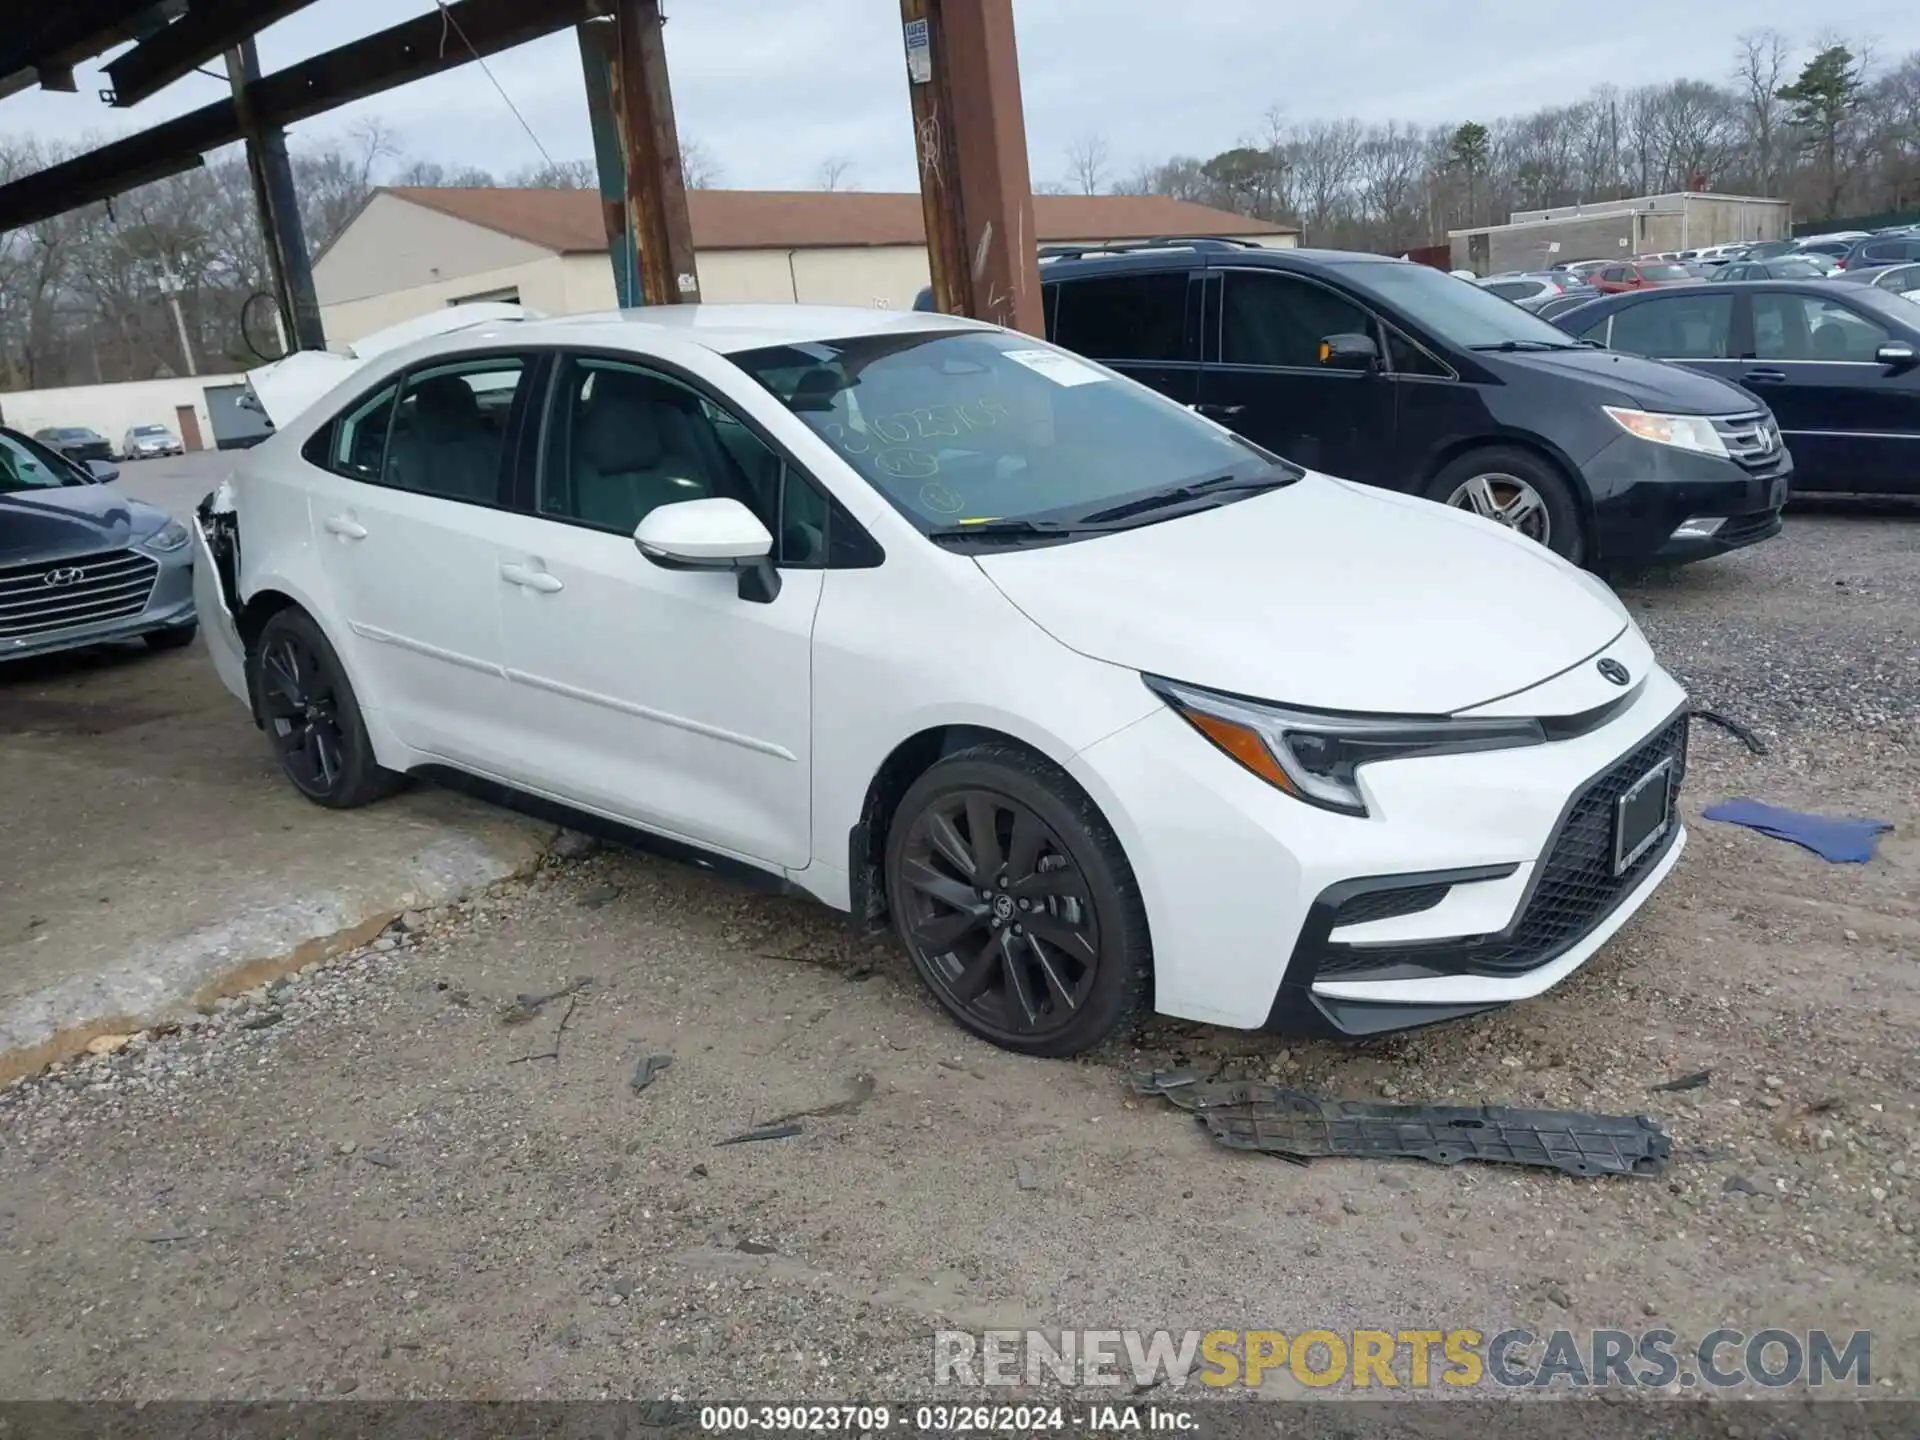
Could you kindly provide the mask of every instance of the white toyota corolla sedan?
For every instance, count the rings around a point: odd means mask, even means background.
[[[1061,1056],[1100,1042],[1137,1006],[1216,1024],[1354,1037],[1471,1013],[1544,992],[1588,959],[1658,888],[1685,844],[1674,806],[1686,759],[1686,699],[1610,590],[1531,541],[1464,512],[1303,471],[1129,380],[1027,336],[940,315],[778,306],[664,309],[555,320],[489,319],[373,354],[277,429],[200,508],[196,573],[201,619],[223,680],[250,708],[294,786],[323,806],[364,805],[412,774],[466,777],[539,812],[743,866],[898,933],[926,985],[962,1026],[1009,1049]]]

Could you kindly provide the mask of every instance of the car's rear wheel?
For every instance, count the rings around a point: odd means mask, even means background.
[[[1152,956],[1145,914],[1128,860],[1097,806],[1068,776],[1042,758],[1011,744],[990,742],[949,756],[926,771],[903,796],[887,835],[886,876],[890,910],[914,966],[943,1007],[966,1029],[1009,1050],[1041,1056],[1069,1056],[1101,1042],[1132,1012],[1147,991]]]
[[[402,778],[378,766],[353,690],[338,657],[317,624],[301,610],[290,608],[277,611],[264,625],[256,645],[253,666],[254,704],[284,772],[297,789],[310,800],[331,808],[355,808],[396,790]]]
[[[1542,544],[1576,564],[1584,563],[1588,549],[1581,509],[1565,476],[1553,464],[1526,450],[1506,445],[1471,451],[1445,466],[1426,489],[1427,498],[1480,515]]]
[[[148,647],[156,651],[167,651],[180,649],[191,645],[197,635],[197,623],[149,632],[142,637]]]

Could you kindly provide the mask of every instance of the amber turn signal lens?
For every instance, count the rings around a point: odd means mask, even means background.
[[[1299,789],[1275,759],[1258,733],[1250,728],[1202,711],[1181,708],[1179,713],[1221,750],[1244,767],[1287,793],[1300,796]]]
[[[1318,350],[1318,360],[1323,364],[1328,362],[1331,356],[1331,345],[1324,341],[1320,343]]]

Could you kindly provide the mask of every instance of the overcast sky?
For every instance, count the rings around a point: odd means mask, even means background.
[[[1348,0],[1339,6],[1240,0],[1184,5],[1161,0],[1015,0],[1031,167],[1036,181],[1066,177],[1066,148],[1082,134],[1105,137],[1116,174],[1176,152],[1209,155],[1251,134],[1274,105],[1293,117],[1437,122],[1492,118],[1578,98],[1603,80],[1624,87],[1682,77],[1725,78],[1738,31],[1772,25],[1807,53],[1818,31],[1838,19],[1848,39],[1870,42],[1883,63],[1920,48],[1920,0],[1852,0],[1840,8],[1797,0],[1578,0],[1482,0],[1447,8],[1411,0]],[[808,188],[828,156],[850,161],[849,180],[864,190],[909,189],[915,185],[897,0],[666,0],[669,59],[681,131],[703,142],[735,188]],[[376,117],[392,129],[409,157],[508,172],[540,162],[540,152],[487,79],[472,65],[310,120],[294,132],[295,144]],[[576,39],[566,31],[490,60],[495,75],[554,159],[591,155]],[[78,96],[31,91],[0,102],[0,130],[76,140],[146,124],[221,97],[225,82],[192,75],[131,112],[112,111],[95,98],[106,78],[95,67],[82,71]],[[434,0],[321,0],[262,35],[262,63],[268,71],[432,8]]]

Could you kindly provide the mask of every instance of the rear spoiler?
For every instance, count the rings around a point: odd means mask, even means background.
[[[541,313],[513,303],[481,302],[447,307],[370,334],[350,344],[325,351],[299,351],[247,373],[248,390],[239,403],[262,414],[275,429],[284,425],[375,357],[418,340],[487,324],[541,319]]]

